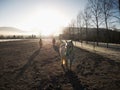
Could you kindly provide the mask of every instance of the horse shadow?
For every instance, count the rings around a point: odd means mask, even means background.
[[[20,72],[16,75],[15,79],[17,79],[21,76],[23,75],[23,74],[30,65],[32,65],[34,58],[39,54],[40,50],[39,48],[38,50],[37,50],[29,57],[28,61],[23,67],[19,69]]]
[[[82,84],[75,72],[74,72],[70,70],[69,70],[65,72],[65,76],[67,77],[73,88],[73,90],[88,90],[86,86],[84,85],[82,85]]]
[[[81,84],[81,82],[78,78],[78,76],[74,73],[76,72],[70,71],[66,72],[64,74],[62,73],[58,75],[53,76],[49,76],[49,79],[47,78],[40,81],[38,85],[37,90],[63,90],[63,85],[70,83],[72,87],[73,90],[88,90],[87,87],[87,86]]]
[[[53,48],[58,54],[60,56],[59,50],[59,46],[55,45],[53,45]]]

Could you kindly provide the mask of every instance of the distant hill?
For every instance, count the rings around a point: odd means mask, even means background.
[[[25,32],[19,29],[12,27],[0,27],[0,35],[21,35],[25,33]]]

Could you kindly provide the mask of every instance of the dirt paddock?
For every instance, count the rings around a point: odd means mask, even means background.
[[[40,50],[39,45],[39,40],[35,39],[36,40],[24,40],[18,41],[4,42],[0,42],[0,90],[81,90],[85,90],[85,88],[91,90],[119,90],[120,88],[120,62],[116,62],[116,61],[97,54],[78,48],[75,47],[75,60],[74,64],[72,68],[72,71],[64,72],[61,66],[59,54],[55,51],[52,45],[52,40],[50,39],[44,39],[43,42],[43,46]]]

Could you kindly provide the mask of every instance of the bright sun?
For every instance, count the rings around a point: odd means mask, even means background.
[[[66,20],[65,15],[61,12],[57,10],[54,8],[41,8],[41,9],[34,11],[36,12],[32,15],[35,16],[34,20],[32,20],[36,23],[32,24],[34,23],[30,24],[33,25],[33,26],[38,28],[39,29],[35,32],[42,33],[40,34],[45,36],[52,35],[58,35],[61,31],[61,27],[65,25],[66,24]]]

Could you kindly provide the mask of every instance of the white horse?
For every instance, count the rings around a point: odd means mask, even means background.
[[[66,43],[62,43],[60,46],[59,52],[60,54],[62,65],[65,70],[65,66],[66,68],[66,69],[70,70],[69,69],[71,70],[72,65],[74,58],[74,46],[72,41],[68,41],[70,42],[66,41]]]

